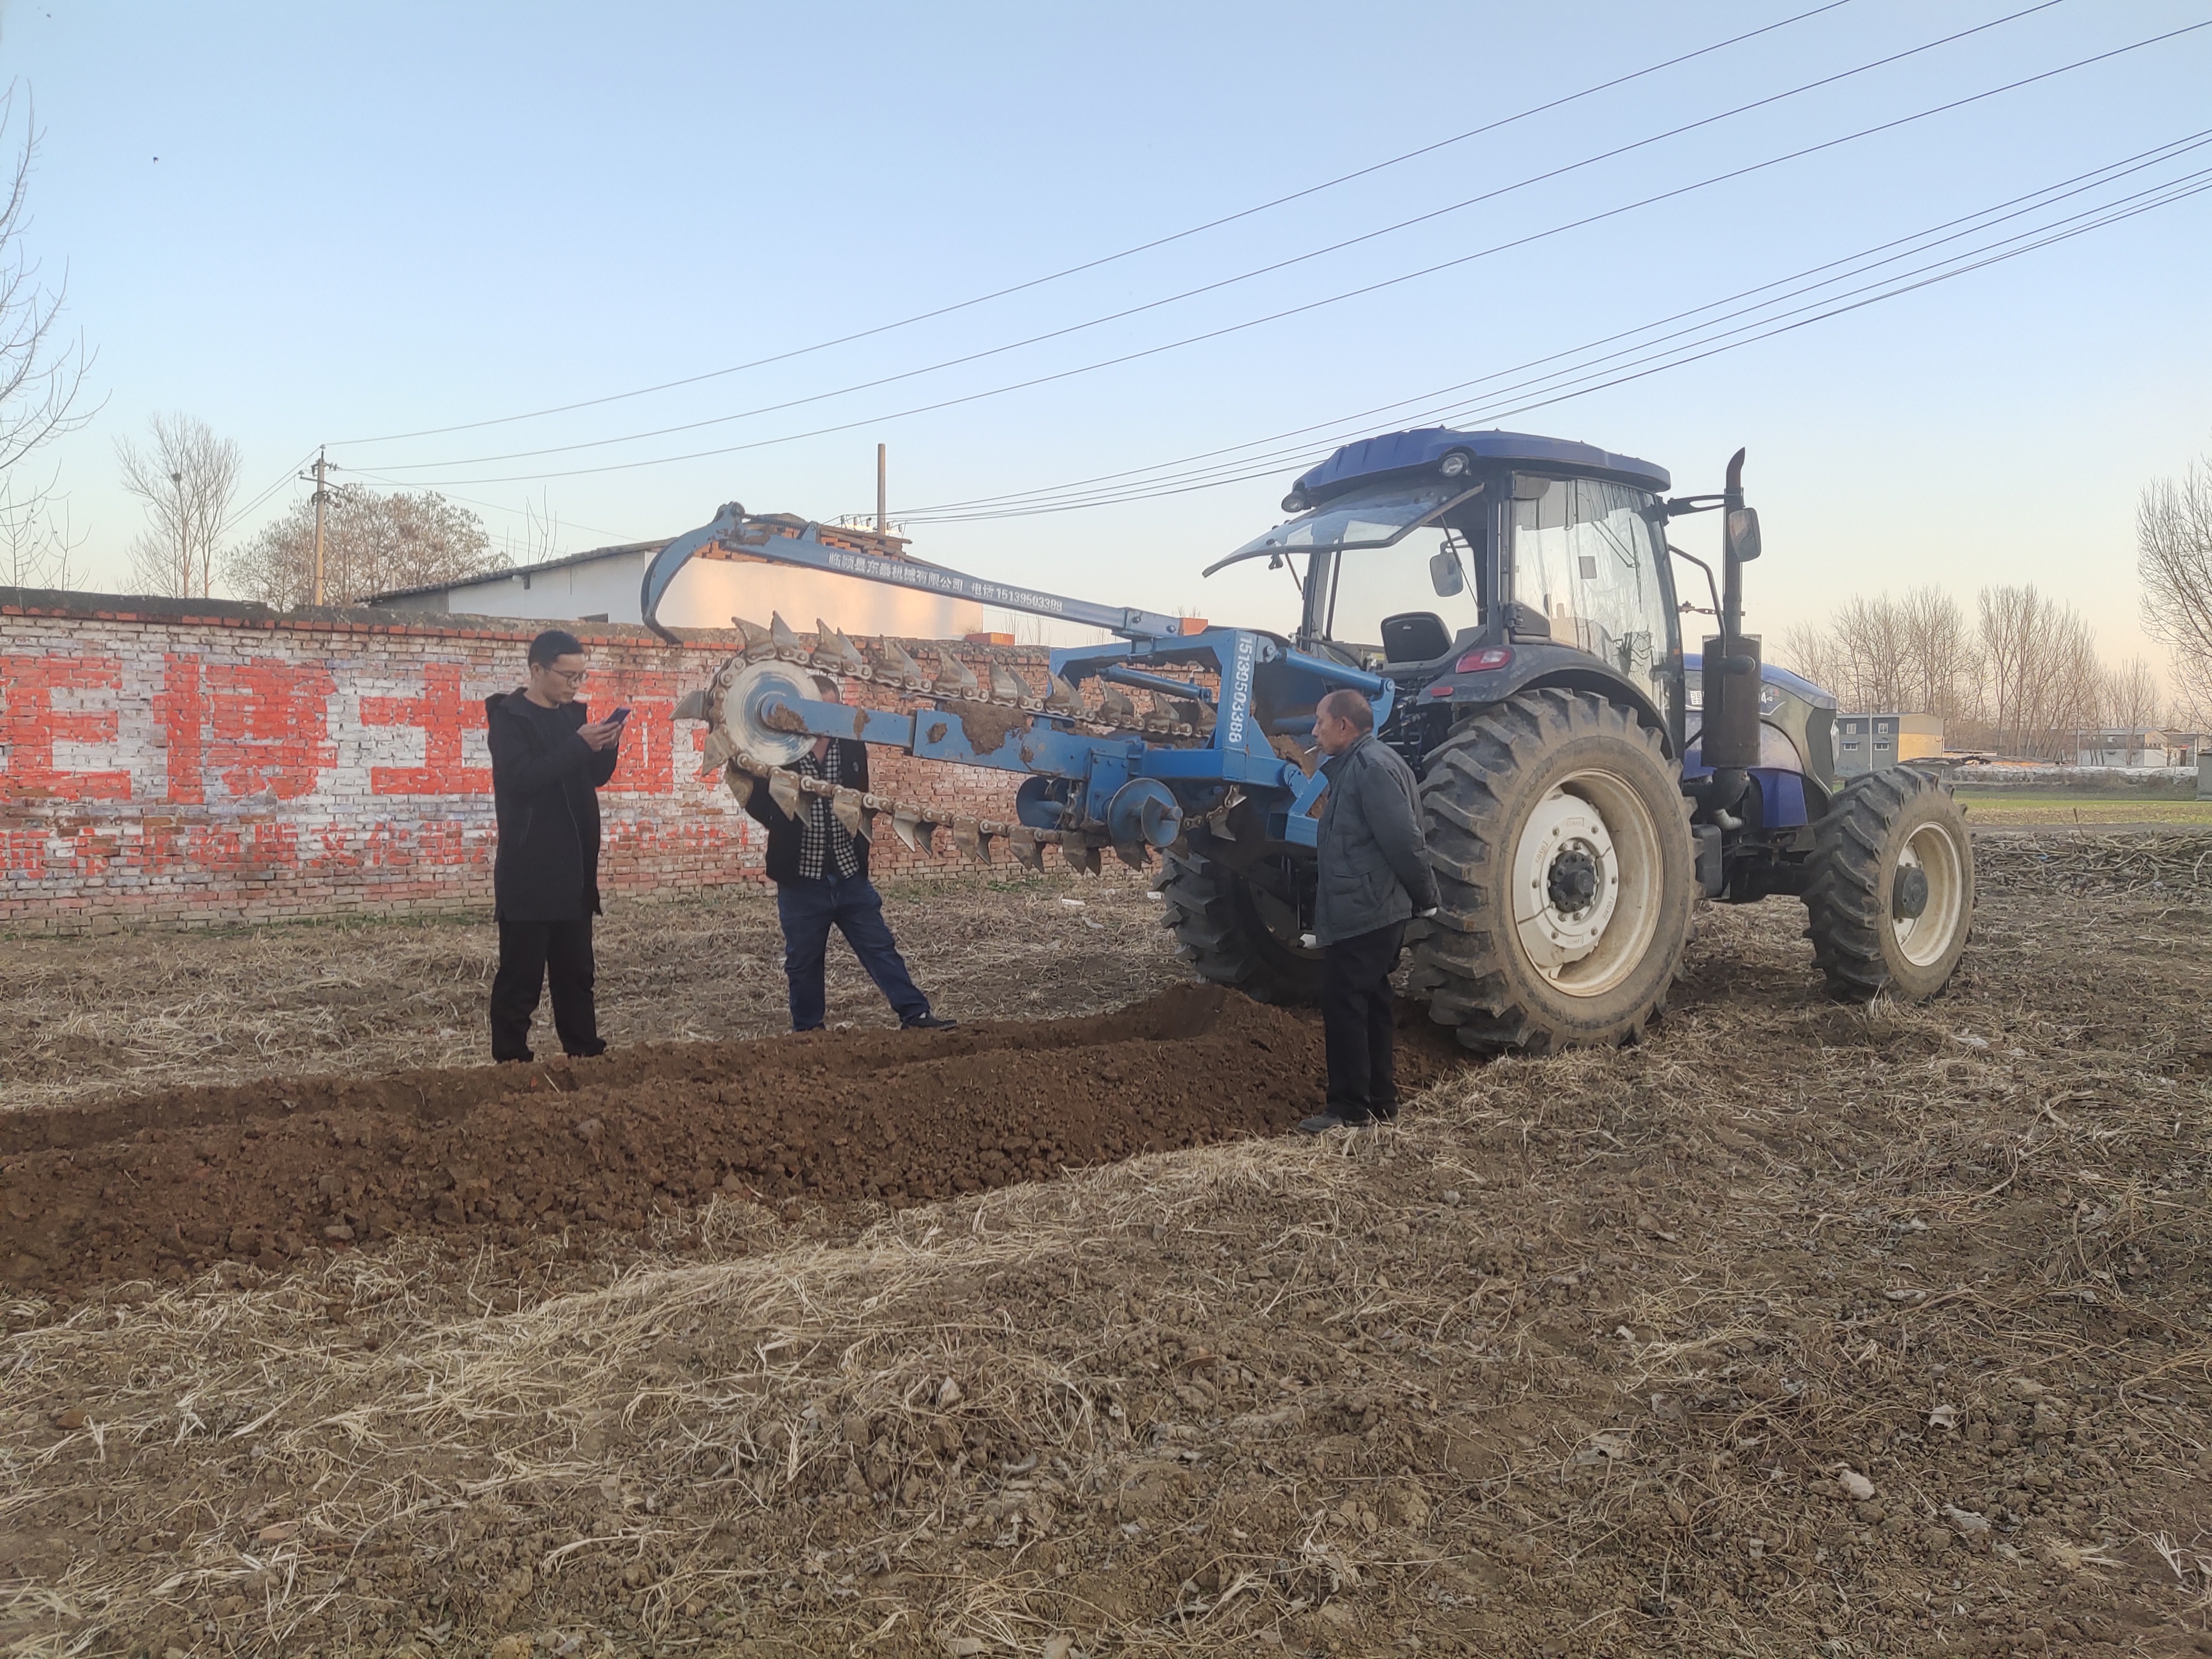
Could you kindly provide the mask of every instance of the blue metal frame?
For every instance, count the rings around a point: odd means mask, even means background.
[[[1074,684],[1094,678],[1212,704],[1217,714],[1208,744],[1158,744],[1137,733],[1082,733],[1065,716],[1039,712],[988,750],[977,750],[957,705],[896,714],[794,696],[765,687],[752,716],[774,730],[796,726],[811,735],[850,738],[903,750],[921,757],[1069,781],[1076,827],[1106,828],[1118,838],[1133,824],[1162,823],[1163,787],[1184,814],[1211,810],[1231,785],[1266,799],[1272,835],[1294,845],[1313,846],[1318,830],[1311,813],[1327,780],[1279,756],[1257,716],[1256,687],[1263,673],[1277,706],[1310,706],[1331,689],[1358,689],[1373,700],[1377,726],[1389,720],[1396,690],[1389,679],[1292,648],[1273,635],[1219,627],[1185,635],[1182,617],[1073,599],[987,581],[957,572],[825,545],[811,524],[797,536],[748,521],[741,507],[731,503],[708,525],[671,542],[649,564],[641,592],[644,620],[665,637],[675,637],[657,621],[657,605],[685,562],[705,547],[716,544],[765,559],[932,592],[1094,626],[1122,635],[1125,643],[1053,650],[1051,672]],[[1218,691],[1157,670],[1178,667],[1214,673]],[[1285,723],[1310,731],[1310,720]]]
[[[646,624],[673,644],[676,636],[658,621],[657,609],[678,573],[697,554],[710,545],[801,567],[1069,621],[1138,639],[1176,635],[1182,629],[1182,618],[1132,608],[1109,606],[984,580],[920,562],[891,559],[854,549],[833,547],[819,539],[819,525],[810,523],[795,536],[782,527],[750,520],[739,502],[725,503],[712,523],[671,540],[650,562],[641,583],[641,616]]]

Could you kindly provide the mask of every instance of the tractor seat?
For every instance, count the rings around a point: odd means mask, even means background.
[[[1442,618],[1434,612],[1401,613],[1384,618],[1380,626],[1385,662],[1392,664],[1427,663],[1449,653],[1453,636]]]

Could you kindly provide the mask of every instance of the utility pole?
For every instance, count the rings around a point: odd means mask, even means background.
[[[876,530],[879,537],[887,533],[886,489],[886,444],[879,442],[878,447]]]
[[[328,494],[325,485],[326,465],[326,448],[319,447],[314,472],[316,488],[313,496],[315,518],[312,604],[320,608],[325,602],[325,515]]]

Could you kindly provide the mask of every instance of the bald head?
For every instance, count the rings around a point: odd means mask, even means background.
[[[1374,729],[1373,708],[1367,697],[1353,690],[1341,689],[1330,691],[1320,700],[1316,708],[1316,738],[1323,752],[1332,756],[1344,752]]]

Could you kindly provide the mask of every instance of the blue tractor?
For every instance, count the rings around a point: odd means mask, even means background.
[[[812,636],[740,622],[748,645],[678,711],[708,722],[708,757],[744,790],[762,776],[788,811],[812,793],[861,834],[885,823],[911,842],[941,823],[971,854],[1000,845],[1034,865],[1051,848],[1092,871],[1106,850],[1139,867],[1157,857],[1165,921],[1197,973],[1271,1002],[1317,1000],[1320,954],[1308,945],[1316,885],[1314,812],[1326,783],[1311,738],[1316,702],[1334,687],[1358,689],[1374,702],[1379,735],[1413,767],[1445,905],[1414,937],[1411,988],[1471,1049],[1540,1051],[1632,1040],[1662,1008],[1680,967],[1696,901],[1802,896],[1816,963],[1837,995],[1931,997],[1948,982],[1967,941],[1975,890],[1971,840],[1949,789],[1928,772],[1901,767],[1840,782],[1833,760],[1833,696],[1762,659],[1741,626],[1741,567],[1759,555],[1758,515],[1744,503],[1740,451],[1718,495],[1674,496],[1664,469],[1586,445],[1521,434],[1425,428],[1349,444],[1297,479],[1283,506],[1289,518],[1207,568],[1262,558],[1296,584],[1300,617],[1289,633],[1189,624],[1172,616],[1088,603],[870,552],[823,526],[748,516],[737,504],[655,556],[641,595],[647,623],[685,560],[707,549],[834,571],[1100,627],[1117,643],[1052,651],[1048,689],[995,666],[988,686],[950,656],[927,670],[888,640],[871,657],[826,623]],[[853,796],[785,770],[817,735],[854,737],[921,756],[1023,773],[1013,820],[972,820],[884,798]],[[1721,514],[1720,571],[1668,543],[1672,520],[1710,510]],[[871,678],[896,696],[896,712],[842,704],[819,675]],[[1673,559],[1700,569],[1708,607],[1678,601]],[[1683,614],[1713,617],[1717,631],[1685,651]]]

